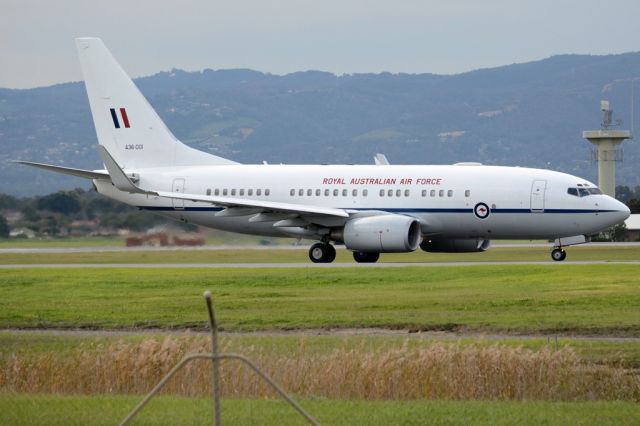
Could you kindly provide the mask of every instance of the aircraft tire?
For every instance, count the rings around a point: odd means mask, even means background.
[[[559,248],[557,248],[553,250],[552,249],[551,256],[554,261],[564,261],[566,258],[566,251],[563,250]]]
[[[314,263],[332,263],[336,256],[336,252],[334,247],[330,244],[324,243],[315,243],[310,247],[309,252],[309,256],[310,260]]]
[[[374,263],[378,261],[379,257],[379,253],[375,252],[363,252],[355,251],[354,250],[353,255],[354,260],[358,263]]]

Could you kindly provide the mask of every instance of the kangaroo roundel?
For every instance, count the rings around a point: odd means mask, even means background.
[[[490,212],[490,210],[487,204],[483,203],[478,203],[474,208],[474,212],[475,216],[481,219],[485,219],[489,216]]]

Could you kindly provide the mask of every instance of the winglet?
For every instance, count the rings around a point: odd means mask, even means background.
[[[381,153],[377,153],[374,157],[374,161],[376,165],[388,165],[390,164],[385,155]]]
[[[112,182],[118,189],[125,192],[134,193],[157,195],[156,193],[145,191],[135,185],[118,165],[105,147],[98,144],[97,149],[108,172]]]

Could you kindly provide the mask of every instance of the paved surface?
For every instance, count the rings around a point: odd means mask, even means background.
[[[269,246],[259,245],[240,246],[228,245],[185,247],[172,246],[170,247],[155,247],[151,246],[137,247],[111,246],[83,247],[60,247],[38,248],[0,248],[0,254],[18,254],[22,253],[26,254],[41,253],[89,253],[112,252],[145,252],[150,251],[154,252],[171,251],[192,251],[196,250],[203,251],[247,250],[308,250],[310,244],[302,244],[300,245]],[[507,243],[492,242],[491,248],[497,248],[501,247],[512,248],[552,248],[552,243],[539,242]],[[640,242],[622,242],[620,243],[591,243],[579,245],[582,247],[610,247],[614,246],[631,247],[640,247]],[[345,250],[344,246],[337,246],[336,249],[341,250]]]
[[[214,269],[237,268],[387,268],[420,267],[467,266],[489,266],[512,265],[553,265],[559,267],[566,265],[597,265],[601,264],[622,265],[640,265],[640,260],[636,261],[573,261],[555,262],[551,260],[547,261],[478,262],[448,262],[414,263],[410,262],[400,263],[385,262],[372,264],[356,263],[345,263],[315,264],[310,262],[302,263],[226,263],[222,264],[198,263],[189,264],[183,263],[137,263],[79,264],[18,264],[0,265],[0,268],[20,269],[39,268],[209,268]]]

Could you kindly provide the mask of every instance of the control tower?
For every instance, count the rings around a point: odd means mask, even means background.
[[[624,140],[631,138],[631,131],[623,130],[614,130],[609,128],[612,127],[612,117],[613,111],[610,109],[608,100],[601,101],[602,121],[600,130],[595,130],[583,131],[583,137],[596,146],[592,153],[592,158],[598,163],[598,185],[602,192],[614,198],[616,182],[615,177],[616,162],[622,161],[622,149],[618,147]],[[621,125],[619,120],[615,126]]]

